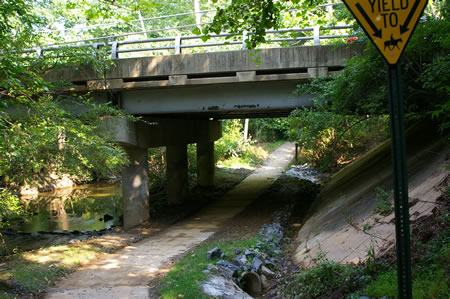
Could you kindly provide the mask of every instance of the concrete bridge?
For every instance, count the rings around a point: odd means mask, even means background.
[[[312,95],[297,96],[291,95],[297,84],[318,76],[325,76],[341,70],[345,61],[359,51],[359,47],[318,46],[264,49],[257,51],[237,51],[134,58],[114,60],[115,65],[101,77],[90,68],[81,68],[76,71],[66,69],[49,73],[45,77],[49,81],[64,80],[74,84],[68,91],[80,93],[92,92],[95,100],[99,103],[111,102],[130,114],[142,117],[146,122],[131,122],[114,118],[105,118],[105,124],[115,139],[123,145],[129,156],[131,163],[123,172],[122,181],[124,208],[124,223],[125,229],[149,219],[149,204],[147,152],[148,147],[167,146],[167,175],[169,204],[177,204],[182,202],[188,191],[187,143],[197,143],[198,182],[199,186],[209,186],[214,184],[214,141],[221,137],[221,127],[219,119],[287,116],[293,109],[312,105]]]

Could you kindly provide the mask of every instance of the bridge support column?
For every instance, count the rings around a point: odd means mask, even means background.
[[[188,193],[188,169],[187,148],[187,144],[182,144],[180,145],[173,145],[167,146],[166,150],[167,162],[167,189],[168,201],[169,205],[179,204],[183,202],[186,197]]]
[[[122,172],[123,213],[124,227],[126,229],[137,225],[149,219],[149,197],[148,174],[148,154],[147,149],[139,148],[125,148],[130,160],[130,165],[124,168]]]
[[[197,143],[197,184],[202,187],[214,186],[215,182],[215,166],[214,145],[214,141],[202,142]]]

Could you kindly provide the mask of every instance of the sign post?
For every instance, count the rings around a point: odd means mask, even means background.
[[[386,61],[388,66],[388,87],[393,169],[394,202],[395,210],[396,236],[397,269],[398,277],[398,298],[412,299],[412,281],[410,247],[410,230],[408,184],[405,143],[405,136],[400,66],[398,62],[427,4],[427,0],[343,0],[345,4]]]

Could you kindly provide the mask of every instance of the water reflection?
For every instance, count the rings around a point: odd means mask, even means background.
[[[89,184],[74,188],[58,190],[53,192],[41,193],[36,197],[21,198],[30,216],[26,222],[14,225],[13,229],[24,232],[42,231],[47,232],[52,232],[64,230],[73,231],[90,231],[107,229],[113,226],[121,225],[122,208],[121,191],[120,184]]]

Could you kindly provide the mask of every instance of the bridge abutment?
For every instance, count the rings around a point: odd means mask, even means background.
[[[148,150],[143,148],[125,148],[130,161],[129,165],[124,168],[122,172],[123,213],[124,227],[126,229],[137,225],[149,219],[149,197],[148,174]]]

